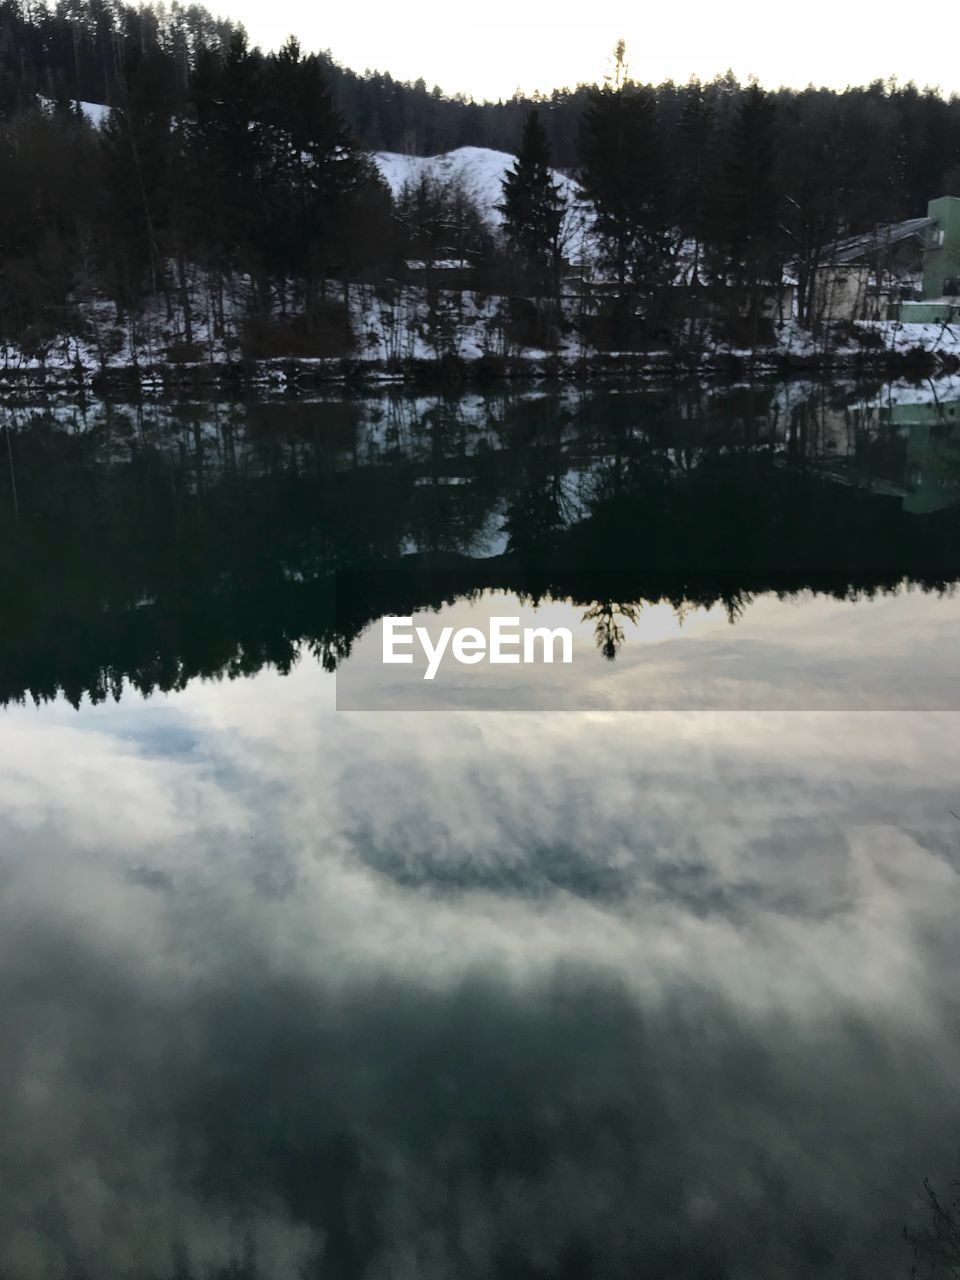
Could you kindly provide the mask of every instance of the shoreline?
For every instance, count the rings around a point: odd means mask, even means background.
[[[542,353],[514,356],[414,358],[388,361],[346,357],[277,357],[236,361],[127,363],[94,370],[80,366],[9,366],[0,370],[0,404],[15,404],[27,396],[55,394],[77,396],[173,394],[195,391],[234,391],[240,395],[259,389],[299,391],[329,388],[422,390],[426,388],[462,390],[493,386],[637,382],[659,377],[670,382],[719,381],[756,374],[759,378],[842,375],[941,377],[960,371],[960,358],[951,352],[939,353],[918,346],[905,350],[840,350],[801,354],[773,348],[751,352],[718,350],[695,361],[667,351],[642,352]]]

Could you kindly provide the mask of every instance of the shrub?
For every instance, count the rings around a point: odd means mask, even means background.
[[[342,307],[331,305],[316,310],[308,324],[306,317],[249,318],[244,324],[240,344],[241,353],[245,359],[309,358],[342,358],[350,354],[354,347],[354,337],[348,316]]]

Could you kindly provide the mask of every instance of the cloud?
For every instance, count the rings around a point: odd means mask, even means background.
[[[10,711],[0,723],[0,1128],[0,1267],[15,1280],[87,1272],[103,1278],[170,1274],[181,1245],[197,1268],[255,1254],[260,1274],[386,1277],[836,1276],[895,1271],[903,1263],[900,1230],[922,1178],[948,1166],[957,1134],[958,1002],[947,976],[956,969],[955,715],[335,715],[329,678],[305,664],[285,680],[269,673],[227,688],[200,684],[140,709]]]

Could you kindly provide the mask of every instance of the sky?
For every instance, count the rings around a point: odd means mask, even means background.
[[[706,79],[731,67],[743,80],[754,74],[765,86],[819,84],[837,87],[891,77],[939,86],[946,92],[960,91],[960,67],[953,41],[936,38],[938,12],[946,25],[950,7],[948,1],[925,7],[923,21],[903,21],[902,9],[885,0],[871,5],[867,20],[861,0],[816,0],[788,9],[765,0],[735,0],[721,6],[713,0],[684,0],[684,4],[628,5],[621,0],[593,0],[588,4],[566,0],[518,4],[515,0],[487,0],[478,12],[440,0],[410,0],[403,5],[383,0],[320,6],[305,0],[213,0],[210,9],[243,22],[254,42],[272,48],[294,33],[307,49],[329,49],[340,64],[359,71],[369,68],[387,70],[400,79],[422,78],[449,93],[463,92],[478,99],[508,97],[518,88],[528,92],[602,79],[609,69],[613,45],[621,35],[626,41],[630,74],[640,81],[687,80],[694,73]]]

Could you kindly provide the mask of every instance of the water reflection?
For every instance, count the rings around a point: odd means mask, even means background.
[[[0,589],[7,623],[0,634],[0,699],[116,696],[125,680],[143,692],[180,688],[197,675],[246,675],[266,664],[287,671],[306,652],[334,670],[376,618],[490,591],[510,591],[532,603],[556,598],[597,614],[599,651],[612,657],[632,633],[603,602],[633,610],[661,602],[678,612],[721,606],[735,620],[759,597],[821,593],[840,599],[873,597],[911,583],[938,594],[959,578],[955,420],[960,388],[945,380],[930,387],[797,384],[633,393],[559,393],[421,400],[386,396],[338,402],[110,406],[42,412],[11,411],[9,474],[0,478]]]
[[[5,697],[38,692],[45,706],[9,706],[0,716],[0,1267],[7,1280],[208,1276],[393,1280],[440,1278],[870,1277],[909,1271],[902,1235],[925,1177],[949,1177],[960,1130],[956,916],[960,851],[956,713],[391,715],[335,713],[331,674],[383,601],[358,591],[347,626],[325,592],[332,566],[373,572],[375,590],[442,605],[448,580],[419,567],[399,581],[395,563],[424,545],[467,585],[446,608],[473,608],[476,583],[574,601],[597,672],[635,679],[634,657],[685,608],[689,625],[752,638],[783,624],[773,585],[829,593],[794,605],[797,622],[831,611],[811,646],[809,671],[826,670],[825,638],[863,655],[862,604],[835,599],[909,578],[930,589],[956,579],[954,510],[911,515],[900,499],[822,480],[812,465],[775,466],[777,430],[727,406],[709,446],[683,443],[684,410],[674,402],[675,446],[655,397],[639,444],[636,408],[611,396],[608,420],[584,403],[510,405],[459,434],[445,407],[421,406],[402,443],[416,460],[379,459],[361,404],[288,426],[252,405],[222,421],[119,426],[116,417],[52,435],[26,425],[14,438],[21,520],[0,548],[5,619],[0,645]],[[895,611],[901,650],[942,677],[952,602],[932,592],[876,602]],[[517,492],[553,485],[556,512],[510,552],[493,544]],[[594,647],[594,628],[628,637],[613,665]],[[737,591],[761,594],[730,629],[725,610]],[[397,406],[385,406],[382,448],[393,449]],[[638,543],[631,531],[671,529],[677,540]],[[430,471],[466,484],[417,484]],[[618,590],[635,575],[650,591]],[[560,535],[578,555],[557,556]]]
[[[950,379],[940,385],[936,382],[918,386],[891,385],[867,402],[854,406],[855,415],[875,428],[861,433],[851,452],[842,448],[832,450],[830,458],[819,457],[815,462],[824,477],[836,483],[852,485],[876,494],[901,498],[903,509],[913,514],[928,514],[960,504],[960,399],[951,398],[959,388]]]
[[[269,673],[230,687],[199,685],[144,706],[8,711],[0,727],[0,1002],[4,1011],[0,1236],[5,1276],[188,1274],[246,1258],[267,1276],[811,1276],[899,1274],[901,1234],[923,1174],[949,1170],[957,1132],[958,1002],[949,976],[957,962],[956,716],[824,716],[470,717],[334,717],[322,672],[302,666],[287,679]]]

